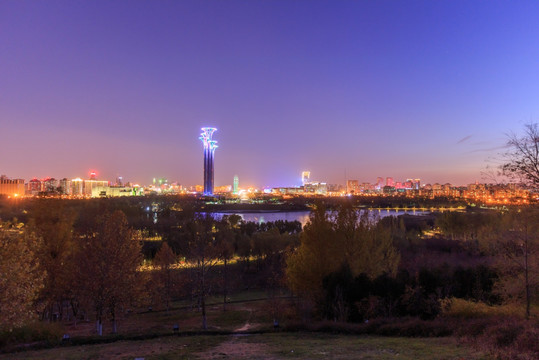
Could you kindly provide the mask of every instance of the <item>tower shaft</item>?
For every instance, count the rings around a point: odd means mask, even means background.
[[[218,129],[215,128],[202,128],[202,133],[199,140],[202,140],[204,147],[204,195],[213,195],[214,189],[214,153],[217,146],[217,141],[213,140],[212,137],[213,133]]]

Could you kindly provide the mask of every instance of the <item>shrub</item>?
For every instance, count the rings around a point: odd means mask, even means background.
[[[517,316],[521,311],[516,306],[511,304],[496,306],[491,306],[484,303],[455,298],[441,300],[442,314],[446,316],[469,319],[472,318],[495,317],[500,316]]]
[[[515,347],[521,352],[530,352],[536,355],[536,358],[539,358],[539,323],[534,326],[526,326],[522,332],[520,333],[515,341]]]
[[[523,326],[517,322],[513,320],[508,320],[498,324],[494,324],[486,329],[484,334],[492,343],[496,348],[500,348],[512,346],[518,336],[523,330]]]
[[[469,321],[462,319],[457,319],[460,326],[456,332],[461,338],[469,340],[473,344],[480,349],[490,353],[498,359],[539,359],[539,323],[526,320],[514,317],[500,316],[473,319]]]
[[[404,321],[394,321],[381,326],[376,333],[380,335],[412,337],[439,337],[452,335],[452,328],[446,323],[439,320],[426,321],[418,318],[409,318]]]
[[[35,321],[27,325],[17,328],[0,332],[0,348],[8,347],[15,344],[39,342],[46,342],[52,344],[56,344],[60,342],[63,334],[63,329],[61,325],[57,323],[48,323]]]

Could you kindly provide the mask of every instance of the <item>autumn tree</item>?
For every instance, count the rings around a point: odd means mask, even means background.
[[[112,332],[117,333],[117,319],[119,309],[130,304],[139,294],[141,282],[138,275],[137,270],[142,261],[141,245],[139,240],[128,226],[126,217],[120,210],[113,213],[107,213],[99,218],[95,227],[96,231],[86,235],[78,255],[78,279],[81,295],[89,299],[95,311],[98,335],[102,335],[102,324],[104,316],[109,315],[113,326]]]
[[[373,221],[366,212],[362,213],[349,205],[345,205],[340,208],[336,215],[330,216],[323,205],[319,205],[312,213],[309,220],[300,236],[300,245],[297,249],[287,260],[287,268],[286,273],[289,285],[293,291],[316,302],[321,300],[323,293],[323,279],[330,274],[340,269],[343,265],[349,266],[354,277],[363,273],[372,278],[383,273],[395,274],[400,257],[392,242],[390,229],[387,229]]]
[[[286,273],[289,286],[294,292],[313,299],[319,299],[322,295],[322,284],[323,278],[337,269],[340,264],[337,252],[335,250],[333,226],[325,207],[320,203],[312,213],[300,236],[300,245],[296,251],[287,259],[287,266]]]
[[[168,313],[173,290],[175,286],[174,266],[177,262],[176,256],[166,242],[163,242],[153,261],[154,266],[153,281],[154,290],[158,298],[164,302],[167,313]]]
[[[34,302],[43,286],[43,279],[45,274],[39,270],[39,264],[33,249],[40,244],[40,240],[34,235],[28,232],[24,231],[5,229],[0,223],[0,330],[7,330],[24,325],[27,321],[33,318],[36,314]]]
[[[335,242],[336,246],[337,256],[344,256],[344,261],[340,260],[340,264],[344,263],[349,265],[354,276],[356,276],[362,273],[372,278],[384,273],[392,275],[395,275],[400,260],[400,256],[393,244],[393,240],[391,236],[391,228],[378,221],[379,219],[373,218],[369,212],[365,211],[360,211],[349,205],[345,205],[340,208],[334,221]]]
[[[74,269],[74,250],[76,244],[73,240],[73,225],[75,218],[74,213],[65,208],[63,201],[39,199],[32,208],[30,213],[31,217],[30,226],[41,239],[39,246],[35,247],[36,254],[39,259],[40,269],[45,275],[44,286],[39,297],[44,305],[43,316],[50,319],[56,310],[62,319],[65,302],[70,303],[76,316],[76,309],[74,295],[72,286]]]

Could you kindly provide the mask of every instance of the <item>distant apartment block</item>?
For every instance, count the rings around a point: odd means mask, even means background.
[[[23,179],[9,179],[5,176],[3,174],[0,178],[0,195],[15,196],[21,196],[25,194],[25,184]]]

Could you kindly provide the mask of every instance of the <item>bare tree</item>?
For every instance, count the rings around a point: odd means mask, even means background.
[[[202,326],[203,330],[207,330],[206,305],[206,297],[210,292],[210,287],[211,283],[208,280],[208,274],[218,263],[221,257],[221,251],[216,240],[215,235],[216,230],[214,226],[214,219],[209,215],[197,218],[192,224],[192,236],[189,243],[189,257],[195,273],[195,290],[202,313]]]
[[[530,207],[526,207],[516,211],[505,214],[501,226],[497,228],[497,234],[495,243],[494,243],[498,261],[498,268],[500,272],[500,278],[498,282],[500,292],[509,300],[518,301],[523,301],[526,306],[525,314],[528,320],[530,317],[530,309],[532,301],[537,295],[539,290],[539,228],[537,220],[538,210]]]
[[[217,232],[216,236],[217,242],[217,251],[220,255],[224,263],[223,270],[223,311],[226,311],[226,307],[228,292],[228,265],[229,261],[233,258],[234,254],[234,241],[236,234],[234,231],[234,224],[235,218],[230,222],[228,216],[225,216],[222,220],[217,223]]]
[[[532,206],[521,208],[510,217],[511,221],[505,232],[498,234],[500,238],[498,251],[502,256],[502,271],[505,275],[502,279],[502,288],[507,295],[524,299],[526,304],[526,317],[530,318],[530,304],[539,284],[537,256],[539,252],[539,232],[537,218],[538,210]],[[539,190],[539,128],[537,123],[525,124],[523,135],[512,133],[508,135],[507,150],[502,156],[503,162],[500,167],[502,175],[514,180],[531,190]]]
[[[508,135],[508,140],[507,144],[508,150],[502,156],[503,162],[501,166],[501,170],[502,174],[521,183],[527,187],[535,189],[539,188],[539,129],[537,123],[524,125],[524,134],[521,136],[513,133]]]

